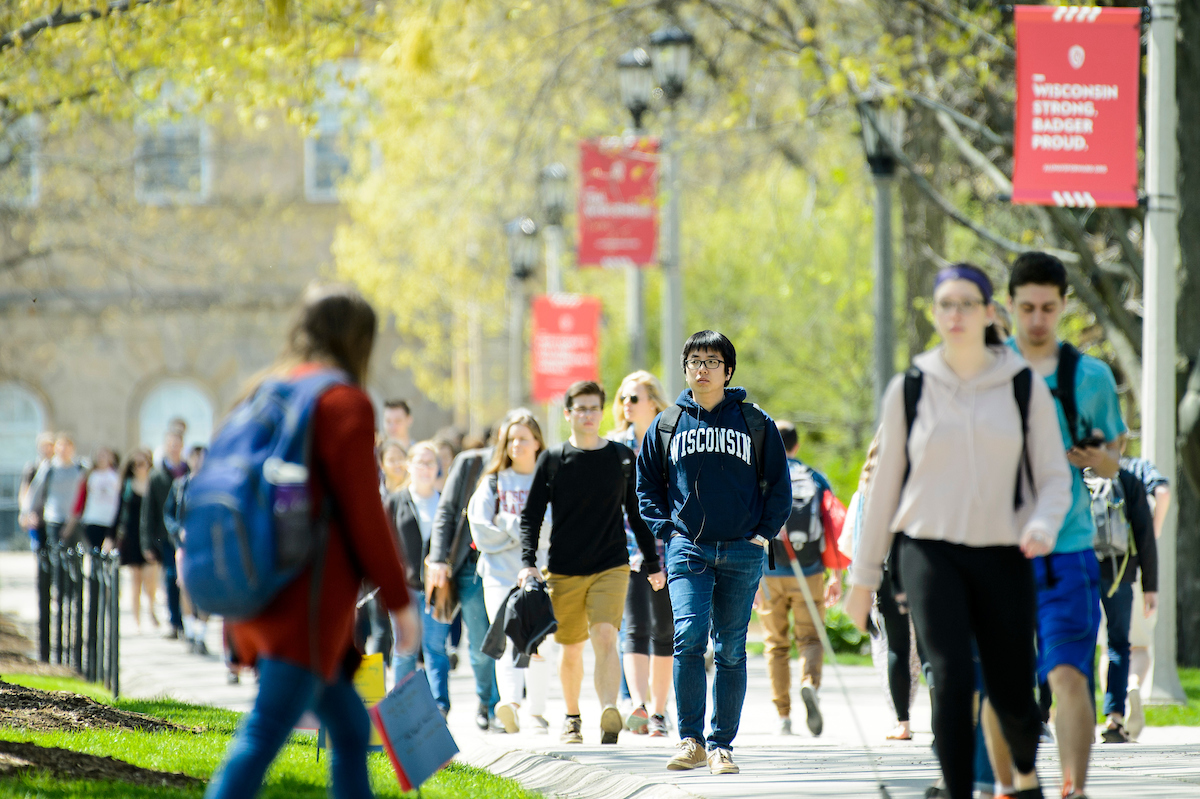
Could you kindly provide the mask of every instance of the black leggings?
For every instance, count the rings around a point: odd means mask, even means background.
[[[650,587],[648,576],[643,570],[630,573],[624,616],[624,626],[625,632],[624,653],[670,657],[674,655],[674,624],[672,608],[667,587],[657,592]]]
[[[887,642],[887,680],[898,722],[910,721],[910,710],[912,683],[910,671],[911,639],[908,612],[902,612],[896,600],[894,586],[889,573],[886,569],[877,596],[878,609],[883,619]]]
[[[1034,697],[1036,596],[1032,566],[1017,547],[972,547],[939,541],[916,540],[900,535],[900,574],[908,596],[915,629],[932,671],[932,717],[937,753],[951,799],[971,799],[975,742],[973,705],[975,677],[972,661],[972,634],[977,641],[987,693],[1012,753],[1014,765],[1022,773],[1033,771],[1041,728],[1040,714]]]

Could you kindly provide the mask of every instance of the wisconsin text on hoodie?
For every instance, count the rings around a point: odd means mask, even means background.
[[[681,430],[671,439],[669,458],[672,464],[677,464],[682,457],[700,453],[716,453],[729,455],[739,458],[748,465],[752,465],[752,444],[750,435],[728,428],[706,426]]]

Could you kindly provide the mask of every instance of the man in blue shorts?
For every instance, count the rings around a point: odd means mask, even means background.
[[[1115,381],[1109,366],[1056,339],[1056,326],[1065,306],[1067,275],[1061,260],[1045,253],[1029,252],[1016,258],[1009,281],[1010,309],[1016,334],[1009,342],[1046,381],[1056,399],[1064,446],[1073,468],[1073,504],[1065,519],[1052,554],[1034,561],[1038,592],[1038,683],[1048,682],[1057,702],[1056,731],[1062,769],[1064,799],[1082,799],[1095,725],[1093,660],[1100,618],[1100,567],[1093,549],[1094,526],[1089,492],[1082,479],[1085,467],[1102,478],[1112,478],[1118,473],[1120,444],[1127,430],[1121,416]]]

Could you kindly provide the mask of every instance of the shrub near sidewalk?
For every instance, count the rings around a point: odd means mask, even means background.
[[[87,691],[89,696],[116,710],[142,714],[176,726],[156,733],[113,727],[49,731],[0,726],[0,742],[17,741],[115,759],[155,772],[180,773],[206,781],[219,765],[241,716],[230,711],[167,700],[111,700],[89,684],[68,680],[13,676],[2,678],[7,682],[47,690]],[[188,787],[163,787],[153,784],[154,774],[144,774],[151,785],[72,778],[71,774],[54,775],[47,772],[27,770],[9,774],[0,761],[0,797],[19,796],[155,799],[194,799],[203,795],[204,785],[198,782]],[[272,766],[261,796],[292,799],[327,797],[328,754],[324,751],[318,764],[313,737],[295,734]],[[431,799],[454,799],[483,796],[504,799],[532,799],[538,795],[524,791],[515,782],[454,762],[422,787],[422,796]],[[403,797],[390,764],[383,754],[371,754],[368,764],[372,787],[378,797]]]

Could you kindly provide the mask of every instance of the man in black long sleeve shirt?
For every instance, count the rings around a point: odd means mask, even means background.
[[[616,637],[621,622],[630,574],[624,528],[625,515],[646,558],[643,565],[653,590],[661,590],[665,584],[652,534],[638,512],[634,472],[634,452],[622,444],[600,438],[598,433],[605,400],[604,390],[592,381],[574,383],[566,394],[565,413],[573,432],[568,443],[540,455],[521,522],[523,568],[519,581],[537,577],[536,558],[540,530],[548,504],[552,506],[547,582],[558,626],[556,641],[563,647],[559,672],[568,711],[561,740],[565,743],[583,743],[579,703],[583,672],[583,646],[590,637],[595,656],[595,683],[601,706],[601,743],[616,743],[623,722],[615,705],[621,676]]]

